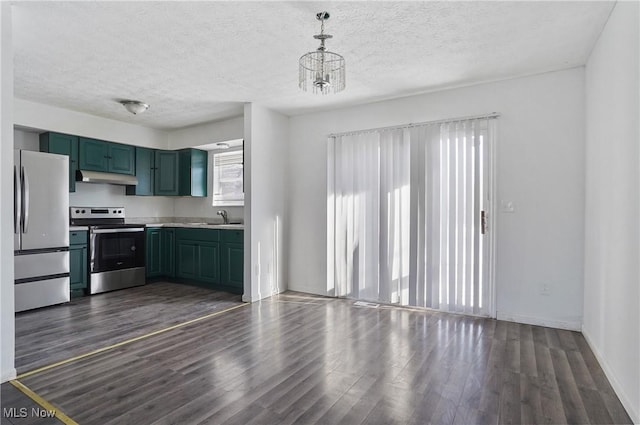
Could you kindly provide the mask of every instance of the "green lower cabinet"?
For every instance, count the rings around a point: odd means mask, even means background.
[[[206,282],[214,285],[220,283],[220,244],[217,242],[201,242],[197,245],[198,249],[198,275],[197,279],[203,282]]]
[[[70,289],[72,297],[81,296],[85,295],[88,284],[88,254],[87,235],[87,231],[72,231],[70,234],[70,245],[69,249],[70,257]],[[76,243],[78,242],[85,242],[83,243]]]
[[[153,278],[161,276],[161,228],[148,228],[146,231],[145,249],[146,259],[145,270],[147,278]]]
[[[158,228],[148,227],[146,231],[146,276],[150,279],[159,278],[221,290],[239,294],[243,294],[243,265],[244,261],[243,230],[229,230],[185,228]]]
[[[222,249],[221,258],[221,283],[226,286],[242,291],[243,289],[243,282],[244,270],[243,266],[244,262],[244,250],[243,245],[233,244],[224,244]]]
[[[198,250],[196,242],[188,241],[181,241],[177,242],[176,251],[177,256],[176,261],[177,265],[176,270],[176,277],[184,279],[193,280],[197,279],[199,265],[198,264]]]
[[[202,241],[180,240],[177,244],[176,273],[176,277],[204,284],[213,288],[215,284],[220,283],[220,251],[218,242]]]
[[[160,263],[161,275],[170,278],[175,277],[175,229],[171,228],[163,228],[161,231],[161,248]]]
[[[225,289],[231,292],[242,294],[244,289],[244,234],[243,230],[237,229],[231,230],[222,230],[221,260],[221,283]]]
[[[146,263],[145,265],[147,278],[174,277],[175,261],[175,248],[174,244],[175,238],[175,231],[171,228],[146,228]]]

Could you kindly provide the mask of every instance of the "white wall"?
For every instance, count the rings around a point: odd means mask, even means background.
[[[75,135],[152,148],[166,149],[168,145],[168,137],[165,131],[153,129],[74,111],[14,98],[14,124],[44,131],[51,131]]]
[[[19,130],[20,129],[14,129],[14,149],[27,150],[35,151],[39,151],[39,133],[35,132]]]
[[[236,117],[230,119],[207,123],[172,131],[168,133],[169,149],[179,149],[189,147],[199,147],[216,143],[244,138],[244,117]],[[215,214],[220,209],[225,209],[230,219],[234,221],[244,221],[244,207],[212,207],[212,166],[211,153],[209,153],[208,176],[208,196],[203,198],[175,198],[175,217],[195,217],[208,218],[218,222],[221,218]]]
[[[0,2],[0,31],[1,35],[0,62],[0,383],[15,377],[14,358],[15,337],[14,326],[14,295],[13,234],[13,114],[13,55],[11,21],[11,4],[7,2]]]
[[[71,206],[121,206],[125,208],[127,219],[145,218],[174,217],[174,200],[172,197],[152,196],[125,196],[125,186],[108,184],[96,184],[76,182],[76,193],[69,193],[69,201]]]
[[[640,423],[640,281],[640,195],[639,190],[640,144],[639,69],[640,58],[639,3],[618,1],[588,61],[586,68],[586,192],[584,322],[583,332],[622,402],[635,423]]]
[[[514,201],[516,212],[497,214],[497,306],[498,318],[575,329],[580,329],[582,318],[584,170],[584,69],[575,69],[392,100],[328,112],[299,116],[290,118],[289,173],[289,289],[327,295],[326,179],[327,135],[331,133],[497,112],[503,113],[498,123],[497,152],[497,198]],[[542,284],[548,284],[552,294],[543,296],[540,292]]]
[[[246,104],[244,113],[245,165],[245,233],[244,241],[245,251],[245,268],[244,277],[245,287],[243,300],[253,302],[286,290],[286,274],[284,258],[287,252],[283,230],[287,225],[286,209],[287,203],[286,177],[287,166],[288,128],[289,118],[276,112],[255,104]]]
[[[230,119],[202,124],[172,131],[168,133],[168,149],[179,149],[204,145],[236,139],[242,139],[244,136],[244,117],[236,117]]]

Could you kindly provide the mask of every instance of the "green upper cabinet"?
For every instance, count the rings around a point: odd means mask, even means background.
[[[135,173],[135,147],[133,146],[114,143],[109,143],[109,172],[134,175]]]
[[[126,186],[126,195],[154,195],[155,161],[155,151],[147,148],[135,147],[135,172],[138,182],[137,186]]]
[[[180,170],[179,179],[179,195],[184,196],[203,197],[207,197],[207,174],[208,152],[196,149],[184,149],[179,151]]]
[[[106,142],[98,140],[79,137],[79,169],[84,170],[108,172],[108,148],[109,144]]]
[[[69,192],[75,192],[76,172],[78,168],[78,136],[47,132],[40,134],[40,151],[65,155],[69,156]]]
[[[179,193],[178,177],[179,165],[179,157],[177,151],[167,151],[157,150],[155,152],[154,195],[178,195]]]
[[[78,142],[79,146],[79,169],[86,170],[127,174],[135,174],[135,147],[127,145],[80,137]]]

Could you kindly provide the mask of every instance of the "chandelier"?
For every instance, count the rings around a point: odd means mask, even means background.
[[[345,87],[345,61],[342,55],[326,50],[325,45],[325,40],[331,38],[333,35],[324,34],[324,23],[330,16],[327,11],[317,13],[316,17],[321,23],[321,29],[320,34],[312,36],[316,39],[320,40],[320,45],[316,51],[306,53],[299,59],[299,86],[302,90],[307,91],[311,90],[315,93],[320,93],[324,94],[341,92]]]

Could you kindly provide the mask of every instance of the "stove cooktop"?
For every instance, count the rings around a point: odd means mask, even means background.
[[[105,228],[124,227],[145,227],[140,225],[135,225],[125,224],[125,207],[87,207],[71,206],[69,209],[69,213],[70,225],[81,226],[88,226]]]

